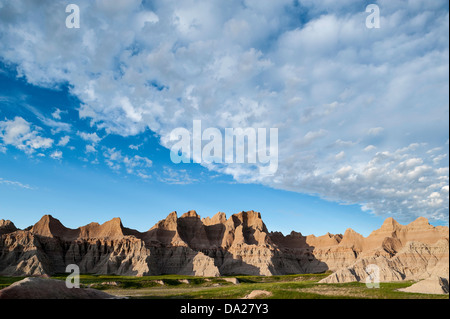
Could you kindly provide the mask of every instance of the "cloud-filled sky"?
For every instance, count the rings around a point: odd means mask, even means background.
[[[82,162],[83,167],[102,166],[114,172],[120,171],[143,181],[153,180],[172,187],[188,184],[216,185],[212,180],[223,180],[235,186],[254,185],[268,191],[310,195],[339,205],[338,211],[347,206],[352,214],[396,218],[406,223],[422,215],[435,222],[448,223],[449,181],[448,159],[449,103],[449,6],[447,0],[371,1],[356,0],[336,1],[287,0],[175,1],[165,0],[71,1],[80,7],[80,29],[69,29],[65,26],[67,1],[0,1],[0,54],[2,85],[0,100],[0,162],[7,163],[22,155],[30,161]],[[192,128],[193,120],[201,120],[203,127],[228,128],[279,128],[279,161],[275,176],[260,175],[257,165],[235,164],[171,165],[168,154],[170,132],[177,127]],[[372,2],[380,7],[380,29],[367,29],[365,8]],[[33,188],[0,169],[0,187]]]

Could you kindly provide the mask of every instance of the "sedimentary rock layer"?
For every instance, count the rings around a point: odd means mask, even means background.
[[[0,275],[25,276],[48,275],[65,272],[67,264],[77,264],[83,273],[129,275],[179,274],[205,276],[215,276],[233,274],[272,275],[299,273],[317,273],[330,270],[335,272],[323,282],[363,281],[367,276],[367,265],[376,264],[381,268],[381,281],[412,279],[425,279],[432,275],[448,279],[448,227],[432,227],[425,218],[420,218],[408,225],[401,225],[391,218],[387,219],[381,228],[364,237],[349,228],[343,235],[304,236],[300,233],[294,232],[286,236],[278,232],[268,232],[260,213],[252,211],[238,213],[227,218],[224,213],[218,213],[211,218],[202,218],[193,210],[178,217],[175,211],[144,233],[124,227],[120,219],[115,218],[103,224],[93,223],[74,229],[67,228],[58,220],[49,215],[44,216],[33,226],[25,230],[18,230],[11,221],[0,220]]]

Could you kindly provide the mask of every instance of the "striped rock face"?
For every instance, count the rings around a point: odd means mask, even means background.
[[[373,231],[367,238],[350,229],[343,234],[328,234],[317,237],[313,235],[307,236],[294,232],[286,236],[278,232],[268,232],[260,213],[252,211],[238,213],[227,218],[225,214],[220,212],[212,217],[201,218],[194,210],[179,216],[174,211],[144,233],[124,227],[120,218],[115,218],[102,224],[93,223],[74,229],[67,228],[58,220],[48,214],[27,230],[18,230],[11,221],[0,220],[0,275],[24,276],[63,273],[69,264],[78,264],[82,273],[128,275],[140,275],[179,274],[205,276],[215,276],[232,274],[275,275],[297,273],[315,273],[331,270],[335,272],[323,282],[363,281],[367,276],[366,266],[373,264],[380,266],[380,281],[386,281],[423,278],[432,274],[448,278],[448,227],[432,227],[425,218],[420,218],[408,225],[401,225],[391,218],[387,219],[380,229]]]

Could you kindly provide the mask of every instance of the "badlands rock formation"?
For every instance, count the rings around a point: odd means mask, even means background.
[[[300,233],[294,232],[286,236],[278,232],[269,233],[258,212],[251,211],[238,213],[227,218],[224,213],[218,213],[211,218],[201,218],[194,210],[179,217],[175,211],[144,233],[124,227],[120,219],[115,218],[103,224],[93,223],[74,229],[67,228],[58,220],[49,215],[44,216],[33,227],[20,231],[9,221],[0,220],[0,275],[25,276],[50,275],[56,273],[64,273],[68,264],[77,264],[83,273],[131,275],[181,274],[203,276],[213,276],[237,274],[270,275],[297,273],[317,273],[329,270],[335,272],[322,282],[332,282],[364,281],[370,272],[366,266],[377,265],[380,270],[379,281],[414,280],[426,279],[433,275],[448,280],[448,242],[449,234],[448,227],[432,227],[425,218],[420,218],[408,225],[401,225],[391,218],[387,219],[380,229],[374,231],[366,238],[349,228],[343,235],[304,236]]]
[[[10,221],[9,220],[5,220],[1,219],[0,222],[0,236],[4,234],[16,231],[17,229],[14,224]]]
[[[14,283],[10,286],[1,290],[0,291],[0,299],[120,299],[120,298],[98,290],[88,288],[72,289],[67,288],[64,281],[52,279],[32,277],[29,277]]]
[[[380,229],[374,231],[366,238],[362,237],[356,238],[346,246],[351,246],[355,257],[349,259],[330,276],[322,280],[322,282],[331,283],[357,281],[363,281],[375,271],[367,268],[370,264],[379,268],[379,281],[418,280],[427,278],[433,275],[445,278],[449,277],[449,232],[448,227],[434,227],[429,224],[427,219],[421,217],[408,225],[401,225],[391,218],[387,219]]]
[[[138,275],[179,274],[205,276],[218,276],[222,274],[244,274],[267,275],[284,273],[277,263],[282,263],[283,257],[278,255],[278,251],[271,242],[267,229],[263,222],[259,213],[251,211],[232,215],[228,220],[224,213],[218,213],[212,218],[201,219],[195,211],[191,211],[178,217],[176,211],[170,214],[149,230],[143,233],[124,227],[118,217],[103,224],[93,223],[74,229],[67,228],[58,220],[49,215],[44,216],[28,230],[17,230],[10,222],[2,221],[0,243],[0,275],[31,276],[59,273],[64,273],[67,265],[76,263],[83,273],[129,275]]]
[[[399,291],[414,293],[439,294],[449,294],[449,287],[448,278],[442,278],[438,276],[430,276],[429,278],[420,281],[407,288],[399,289]]]

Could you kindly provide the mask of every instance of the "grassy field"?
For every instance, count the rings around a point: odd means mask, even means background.
[[[2,289],[8,286],[17,281],[19,281],[25,278],[26,277],[6,277],[0,276],[0,289]]]
[[[263,298],[288,299],[329,299],[333,298],[344,299],[352,298],[363,299],[449,299],[448,295],[430,295],[400,292],[396,290],[410,286],[414,282],[403,282],[381,283],[379,289],[369,289],[362,283],[322,284],[317,282],[330,274],[304,274],[300,275],[272,276],[265,277],[257,276],[210,277],[208,278],[200,277],[173,275],[136,277],[92,275],[81,275],[80,282],[82,286],[102,290],[114,295],[132,298],[152,298],[203,299],[240,299],[255,290],[263,290],[270,293]],[[0,277],[0,289],[8,286],[14,282],[23,279],[23,277]],[[55,279],[66,280],[66,274],[51,277]],[[235,279],[239,280],[238,284],[227,281]]]

